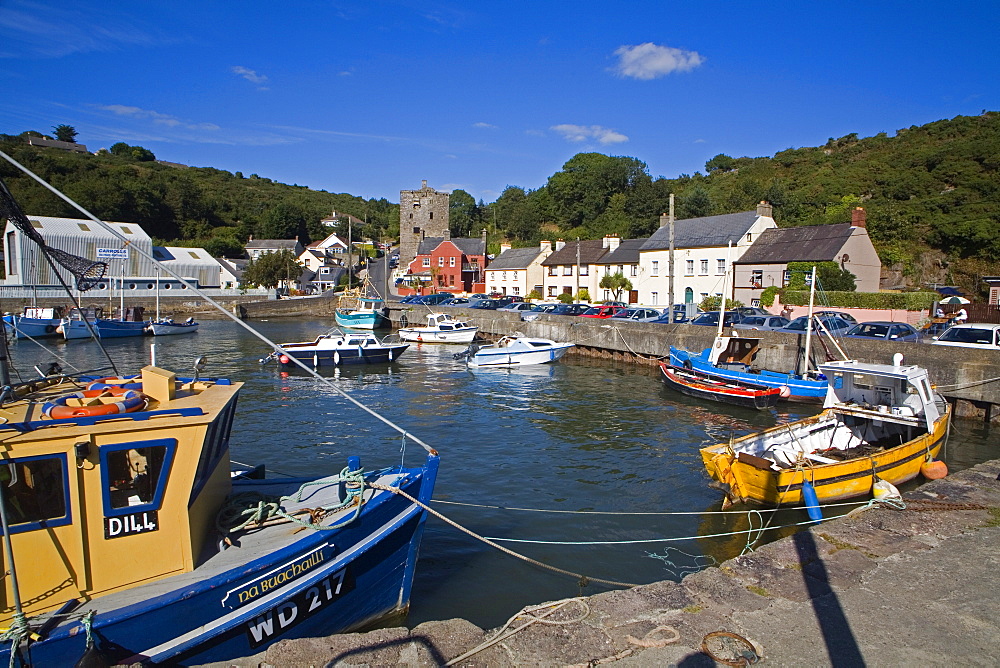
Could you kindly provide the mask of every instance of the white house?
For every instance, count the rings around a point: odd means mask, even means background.
[[[301,243],[297,239],[271,239],[255,240],[251,237],[245,246],[245,248],[250,260],[256,260],[262,255],[277,252],[283,250],[287,250],[293,253],[296,258],[301,255],[304,249]]]
[[[525,296],[535,291],[544,296],[543,270],[542,262],[553,253],[551,241],[544,240],[537,248],[533,247],[512,249],[508,244],[501,244],[501,252],[488,266],[486,272],[486,292]]]
[[[639,294],[635,284],[638,282],[640,267],[640,250],[647,239],[632,239],[620,240],[616,235],[604,237],[608,252],[595,264],[599,265],[597,280],[598,286],[597,291],[591,291],[592,300],[611,300],[615,296],[611,290],[600,288],[599,284],[602,277],[619,273],[632,284],[632,289],[620,296],[630,303],[639,303]]]
[[[698,303],[708,296],[721,295],[723,291],[723,281],[731,262],[738,260],[764,231],[776,227],[770,203],[761,202],[754,211],[695,218],[676,221],[674,227],[674,302]],[[669,229],[664,215],[661,219],[661,227],[640,247],[639,276],[631,280],[641,303],[653,306],[667,306],[669,299],[670,254]]]

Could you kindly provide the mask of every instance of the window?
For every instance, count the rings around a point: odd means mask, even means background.
[[[189,251],[189,254],[191,258],[198,259],[199,257],[199,255],[195,252],[193,251]]]
[[[89,232],[92,230],[91,229],[87,224],[83,223],[77,223],[78,226],[81,231]]]
[[[709,259],[702,259],[700,262],[700,275],[707,275],[709,271]]]
[[[514,295],[518,295],[520,294],[518,286],[513,286],[512,289],[512,294]]]
[[[754,299],[751,299],[751,306],[756,307],[760,307],[761,305],[761,300],[758,298]]]
[[[17,249],[15,241],[15,231],[11,231],[7,233],[6,246],[8,262],[8,275],[16,275],[17,254],[16,253]]]
[[[430,212],[429,213],[429,219],[432,220],[433,220],[434,212],[432,211]]]
[[[423,258],[422,261],[422,266],[425,267],[430,267],[430,258]]]
[[[506,281],[507,280],[507,276],[506,271],[503,271],[501,275],[501,279],[502,281]]]
[[[558,289],[554,286],[549,286],[548,289],[548,297],[552,297],[556,296],[556,289]]]
[[[574,268],[570,265],[567,265],[563,267],[563,275],[566,276],[571,276],[573,273],[572,269]]]
[[[658,261],[653,260],[651,264],[651,275],[653,276],[657,276],[659,275],[658,270],[659,269],[658,265]]]
[[[445,258],[442,256],[438,258],[438,266],[440,267],[444,267],[445,263]]]
[[[748,232],[746,235],[746,242],[748,243],[752,243],[752,233]]]
[[[496,280],[496,272],[494,271],[495,272],[490,272],[490,280],[491,282],[495,282]]]
[[[763,277],[763,270],[761,269],[751,270],[751,286],[758,289],[762,287]]]
[[[688,259],[686,262],[686,266],[685,275],[690,276],[694,276],[694,260]]]
[[[449,260],[449,266],[451,267],[455,267],[456,265],[456,258],[454,257],[450,257]]]
[[[717,275],[722,275],[726,273],[726,259],[717,259]]]
[[[34,530],[40,528],[69,524],[71,520],[67,504],[68,484],[65,453],[6,460],[0,466],[0,484],[3,484],[8,518],[12,533]]]
[[[105,516],[119,516],[142,510],[157,510],[161,504],[177,440],[173,439],[157,439],[153,440],[101,446],[100,452],[102,483],[104,487],[104,506]]]
[[[654,304],[658,304],[659,302],[658,296],[658,292],[651,292],[651,300]]]
[[[547,275],[550,276],[556,276],[557,274],[556,267],[552,266],[549,266]]]
[[[631,266],[631,276],[635,278],[638,274],[638,265],[634,264],[632,265]]]
[[[589,265],[580,265],[579,268],[579,275],[582,276],[588,276],[589,274]]]

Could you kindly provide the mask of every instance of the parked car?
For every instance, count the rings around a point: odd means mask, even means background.
[[[853,323],[838,317],[830,316],[817,316],[813,315],[814,321],[817,320],[822,323],[826,330],[835,335],[841,334],[853,326]],[[778,331],[797,334],[803,334],[806,330],[806,326],[809,316],[801,316],[791,321],[786,327]],[[822,331],[818,325],[814,323],[813,332],[818,332]]]
[[[578,304],[558,304],[550,313],[553,315],[566,315],[577,316],[581,314],[589,308],[589,305],[576,303]]]
[[[858,323],[855,317],[848,313],[834,310],[821,310],[819,311],[814,311],[814,316],[821,317],[830,316],[839,318],[853,324]]]
[[[412,303],[419,299],[421,295],[408,295],[400,299],[399,303],[401,304]]]
[[[780,330],[786,327],[790,324],[790,320],[782,316],[768,315],[751,315],[743,317],[743,321],[733,326],[738,329],[765,331],[775,331]]]
[[[534,305],[527,302],[513,302],[515,303],[510,303],[497,309],[499,311],[519,313],[524,312],[528,312],[532,310]]]
[[[469,298],[461,297],[452,297],[441,302],[438,306],[452,307],[456,307],[460,306],[465,307],[469,307],[471,303]]]
[[[624,302],[618,301],[606,300],[600,303],[603,306],[610,306],[627,307],[628,305]]]
[[[1000,350],[1000,324],[974,323],[955,324],[933,341],[931,345],[951,346],[995,350]]]
[[[710,326],[718,327],[719,321],[719,312],[717,311],[703,313],[691,320],[689,324],[695,325]],[[742,317],[737,311],[726,311],[724,315],[723,326],[726,327],[733,326],[743,321]]]
[[[444,292],[440,292],[422,296],[410,303],[429,305],[438,305],[445,300],[453,298],[452,293]]]
[[[496,310],[499,306],[497,300],[489,299],[480,299],[468,307],[471,309],[492,310]]]
[[[767,316],[771,314],[763,308],[750,306],[742,306],[740,307],[735,307],[731,310],[738,312],[742,316]]]
[[[495,299],[499,302],[501,307],[506,306],[513,303],[517,303],[524,302],[524,298],[520,296],[516,295],[506,295]]]
[[[899,341],[920,341],[921,335],[914,327],[906,323],[886,321],[872,321],[857,324],[847,330],[844,336],[850,338]]]
[[[602,319],[609,318],[622,311],[625,310],[622,306],[616,305],[602,305],[598,306],[593,306],[580,314],[580,317]]]
[[[540,304],[534,304],[531,310],[522,312],[521,317],[521,321],[535,321],[539,319],[543,313],[548,313],[555,309],[556,307],[562,305],[559,303],[544,303]]]
[[[621,311],[612,316],[612,320],[627,320],[635,322],[651,322],[656,320],[663,315],[661,311],[651,308],[636,307],[634,308],[628,308]]]

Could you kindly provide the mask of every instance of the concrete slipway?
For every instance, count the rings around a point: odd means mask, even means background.
[[[659,666],[698,667],[720,665],[699,650],[707,633],[729,631],[753,642],[763,666],[996,666],[1000,661],[1000,460],[994,460],[928,484],[906,495],[906,509],[872,508],[810,528],[677,582],[665,581],[569,601],[563,608],[538,610],[537,617],[551,612],[545,621],[569,621],[561,626],[537,622],[454,665],[464,666],[586,666],[608,664],[631,668]],[[413,629],[394,628],[322,638],[281,641],[262,654],[219,666],[440,666],[498,635],[498,630],[484,631],[463,619],[422,623]],[[519,628],[532,618],[522,615],[509,628]]]

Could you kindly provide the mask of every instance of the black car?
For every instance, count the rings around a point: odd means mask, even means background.
[[[696,325],[713,326],[717,327],[719,323],[719,312],[714,311],[701,314],[692,320],[689,324]],[[736,311],[727,311],[724,315],[723,327],[731,326],[742,322],[743,316]]]
[[[508,295],[498,298],[497,300],[499,304],[498,308],[517,302],[523,302],[524,298],[520,296],[512,295]]]
[[[549,314],[556,315],[565,315],[576,316],[581,314],[589,308],[589,305],[585,304],[560,304],[553,309]]]
[[[431,305],[437,305],[446,300],[450,299],[454,296],[452,293],[442,292],[422,296],[410,303],[413,303]]]
[[[495,310],[499,308],[499,304],[498,300],[490,299],[481,299],[473,304],[467,307],[471,309],[490,310]]]

